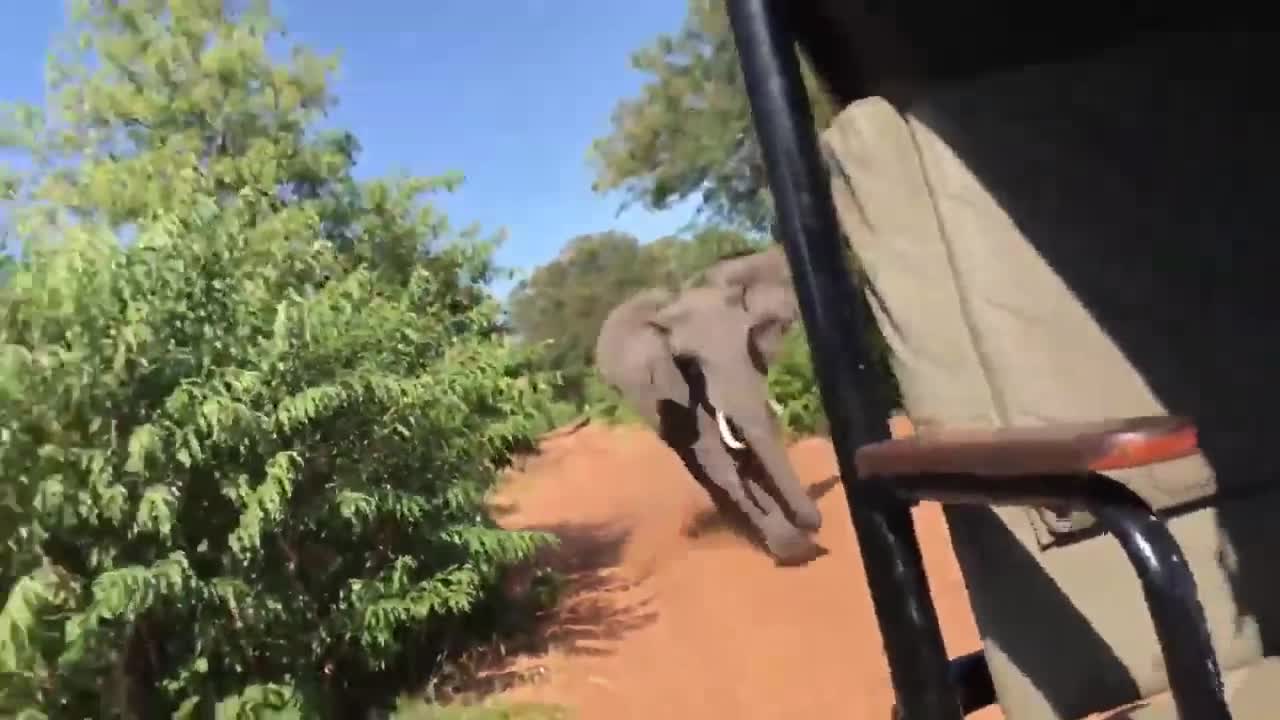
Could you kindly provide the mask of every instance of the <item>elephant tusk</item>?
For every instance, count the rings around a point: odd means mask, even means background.
[[[746,448],[745,444],[734,436],[729,426],[727,417],[721,410],[716,410],[716,419],[722,440],[731,448],[737,450],[742,450]]]
[[[784,410],[782,406],[777,402],[771,398],[768,401],[771,408],[776,415],[781,416],[784,414]]]

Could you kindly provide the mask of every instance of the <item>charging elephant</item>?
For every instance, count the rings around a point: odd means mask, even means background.
[[[784,302],[743,302],[746,297],[774,298],[778,293],[753,282],[716,282],[708,286],[687,289],[677,297],[658,289],[644,290],[613,309],[603,325],[596,346],[596,368],[658,432],[722,509],[736,510],[747,518],[773,557],[782,565],[806,561],[816,555],[816,547],[804,531],[819,529],[822,517],[796,476],[786,455],[781,429],[768,398],[764,375],[775,348],[767,346],[775,335],[780,338],[795,317]]]

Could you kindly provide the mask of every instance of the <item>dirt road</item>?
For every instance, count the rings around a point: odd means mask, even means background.
[[[891,695],[882,650],[844,497],[834,478],[835,462],[829,442],[804,440],[790,451],[798,473],[818,499],[825,521],[818,540],[830,552],[806,567],[781,569],[721,522],[680,464],[653,434],[637,429],[589,428],[550,442],[505,489],[500,498],[506,526],[552,530],[563,539],[556,561],[570,578],[570,588],[559,617],[548,629],[554,650],[535,661],[545,667],[545,681],[508,691],[516,699],[565,704],[584,720],[779,720],[789,718],[889,718]],[[976,633],[943,518],[935,505],[917,509],[921,540],[949,651],[955,655],[977,648]],[[988,710],[977,717],[992,720],[1000,715]]]

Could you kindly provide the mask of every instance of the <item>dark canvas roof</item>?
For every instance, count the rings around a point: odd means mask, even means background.
[[[843,104],[868,95],[881,95],[893,100],[904,99],[922,83],[942,82],[991,70],[1059,59],[1127,42],[1140,32],[1184,27],[1202,29],[1214,19],[1203,6],[1197,6],[1197,16],[1169,4],[1145,0],[1087,1],[1051,4],[1005,0],[981,0],[965,3],[912,0],[783,0],[802,48],[837,99]]]

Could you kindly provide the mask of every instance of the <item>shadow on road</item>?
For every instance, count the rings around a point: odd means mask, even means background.
[[[652,598],[644,595],[633,581],[621,571],[622,555],[628,539],[627,531],[612,524],[566,522],[526,528],[551,534],[559,538],[559,546],[548,550],[541,560],[560,575],[563,581],[559,606],[551,612],[536,640],[535,652],[554,649],[571,654],[600,655],[611,653],[610,646],[622,640],[627,634],[656,621],[657,613],[652,607]]]

